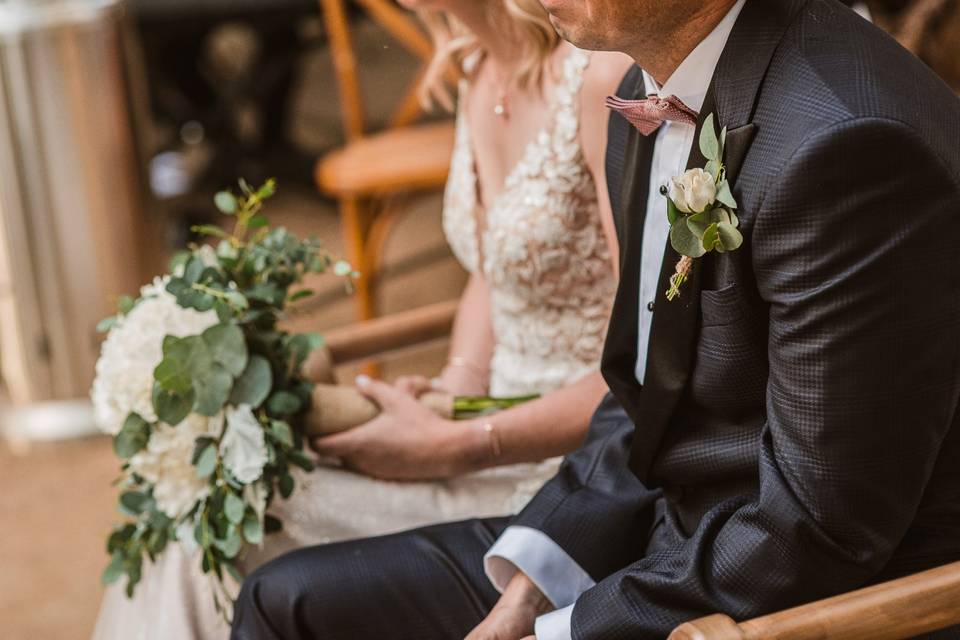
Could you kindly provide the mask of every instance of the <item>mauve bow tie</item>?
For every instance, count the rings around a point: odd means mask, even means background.
[[[615,96],[606,98],[606,104],[608,108],[619,113],[643,135],[648,136],[654,132],[666,121],[685,123],[696,126],[698,119],[698,113],[686,105],[674,95],[664,99],[654,96],[640,100],[625,100]]]

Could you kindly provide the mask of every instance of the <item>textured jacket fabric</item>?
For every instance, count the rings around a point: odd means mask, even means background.
[[[885,34],[833,0],[748,0],[719,63],[700,123],[711,111],[728,130],[726,158],[745,243],[738,251],[700,258],[678,301],[656,301],[645,386],[635,380],[639,267],[644,215],[665,215],[665,210],[645,212],[653,140],[614,123],[607,165],[622,247],[623,275],[604,356],[604,374],[613,392],[598,412],[588,441],[513,523],[543,530],[599,582],[573,608],[575,639],[663,638],[680,622],[719,611],[744,619],[960,559],[960,254],[960,101],[932,72]],[[638,70],[627,76],[619,94],[631,99],[643,85]],[[668,245],[660,280],[664,293],[678,256]],[[706,164],[695,148],[689,167]]]

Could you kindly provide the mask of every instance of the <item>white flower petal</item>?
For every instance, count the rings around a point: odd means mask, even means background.
[[[225,466],[239,482],[246,484],[253,482],[262,476],[263,468],[267,464],[268,457],[263,428],[248,404],[235,407],[228,407],[226,411],[227,428],[220,445],[220,450]]]

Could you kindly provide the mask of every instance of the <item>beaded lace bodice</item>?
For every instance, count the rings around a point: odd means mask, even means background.
[[[477,170],[464,107],[458,114],[456,142],[444,203],[444,228],[449,244],[464,267],[471,272],[481,271],[490,292],[495,345],[491,363],[490,394],[502,396],[549,392],[573,382],[598,369],[615,287],[610,255],[601,222],[594,180],[586,165],[579,135],[579,95],[590,54],[576,49],[564,60],[562,76],[551,99],[544,127],[528,145],[522,157],[506,179],[503,190],[484,212],[480,208]],[[466,86],[461,85],[461,102],[463,106]],[[482,214],[486,224],[478,225]]]

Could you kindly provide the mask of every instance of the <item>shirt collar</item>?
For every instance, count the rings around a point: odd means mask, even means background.
[[[703,106],[713,76],[728,39],[746,1],[739,0],[723,19],[714,29],[684,60],[662,87],[647,72],[643,71],[644,84],[647,95],[656,95],[663,98],[675,96],[692,109],[699,112]]]

